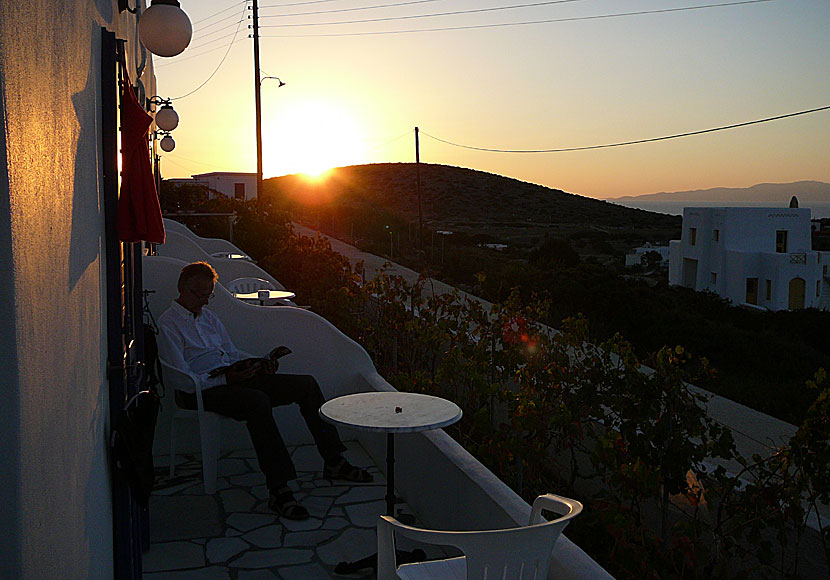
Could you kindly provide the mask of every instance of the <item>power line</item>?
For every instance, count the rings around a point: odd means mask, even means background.
[[[205,86],[215,75],[219,70],[225,61],[235,41],[235,38],[239,31],[239,29],[243,20],[240,20],[237,26],[237,29],[234,34],[234,40],[229,44],[225,53],[213,73],[200,85],[195,89],[181,96],[172,98],[172,100],[178,100],[189,96],[195,93]],[[244,9],[248,9],[246,5]]]
[[[212,32],[206,32],[206,30],[212,27],[231,19],[238,18],[236,15],[230,15],[210,24],[200,28],[194,29],[194,35],[205,35],[212,34],[216,32],[216,29]],[[217,30],[223,30],[237,23],[232,21],[231,23],[222,27]]]
[[[220,171],[215,164],[207,163],[200,161],[195,160],[180,156],[181,155],[170,153],[166,153],[164,158],[171,157],[179,160],[183,160],[189,162],[194,163],[215,169],[215,170]]]
[[[199,48],[220,40],[234,36],[236,33],[229,33],[211,40],[207,40],[207,38],[213,35],[246,21],[245,19],[241,19],[228,25],[199,37],[198,40],[199,42],[188,48],[195,49]]]
[[[345,8],[326,10],[311,11],[273,15],[261,16],[263,18],[271,18],[288,17],[337,13],[370,10],[375,9],[413,5],[436,2],[446,0],[408,0],[408,1],[383,4],[368,6]]]
[[[193,25],[199,24],[208,20],[218,15],[233,9],[239,4],[247,4],[247,0],[243,0],[235,4],[219,11],[211,15],[194,22]]]
[[[533,20],[516,22],[470,25],[400,30],[334,33],[316,33],[287,35],[281,34],[263,35],[268,38],[336,37],[418,33],[482,29],[540,24],[568,22],[614,18],[705,9],[721,7],[726,7],[774,1],[775,0],[745,0],[740,1],[710,4],[697,6],[650,10],[588,16]],[[308,26],[321,25],[321,23],[291,25],[289,26]],[[332,22],[326,24],[346,24],[350,22]],[[269,27],[285,27],[289,25],[270,25]],[[391,17],[385,20],[400,19],[401,17]],[[423,15],[422,18],[433,15]]]
[[[224,49],[237,43],[248,39],[246,38],[237,38],[228,44],[227,44],[216,47],[197,54],[190,54],[186,57],[181,57],[174,60],[156,65],[155,68],[158,69],[183,62],[193,58],[197,58],[216,51]],[[231,37],[235,35],[227,35]]]
[[[305,5],[325,3],[336,1],[341,1],[339,0],[307,0],[305,1],[297,2],[282,4],[275,4],[262,6],[258,7],[261,9],[266,8],[279,8],[296,6]]]
[[[548,0],[539,2],[505,6],[461,10],[427,14],[383,17],[368,19],[332,22],[291,24],[275,25],[268,25],[262,27],[289,27],[312,26],[336,25],[381,22],[399,20],[406,20],[433,17],[438,17],[477,13],[482,13],[524,8],[577,2],[583,0]],[[768,0],[751,0],[754,1],[770,1]]]
[[[413,130],[410,129],[405,132],[404,133],[378,144],[370,148],[369,151],[372,152],[385,147],[409,135],[413,134]]]
[[[822,107],[745,122],[707,129],[682,133],[659,137],[642,139],[608,144],[578,147],[551,149],[523,149],[519,150],[487,148],[472,146],[456,143],[433,136],[421,130],[421,134],[448,145],[478,151],[502,153],[554,153],[590,150],[616,147],[660,141],[710,133],[720,131],[737,128],[789,118],[827,110],[830,110],[830,105]]]

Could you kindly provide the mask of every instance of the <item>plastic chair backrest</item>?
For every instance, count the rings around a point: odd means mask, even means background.
[[[211,254],[219,252],[223,252],[245,254],[241,250],[230,241],[220,238],[207,238],[199,236],[182,223],[172,220],[168,218],[164,218],[164,225],[167,233],[171,232],[185,236],[202,248],[206,253]]]
[[[277,290],[274,284],[267,280],[261,278],[251,277],[243,277],[231,281],[224,285],[227,289],[229,291],[233,293],[251,293],[260,290]]]
[[[531,513],[531,525],[508,529],[473,531],[446,531],[428,530],[406,526],[387,516],[383,516],[378,530],[379,552],[378,579],[397,578],[390,575],[389,558],[389,525],[399,534],[414,540],[432,544],[453,546],[462,551],[466,558],[467,580],[501,579],[506,578],[517,580],[546,580],[551,553],[557,539],[570,520],[581,512],[583,506],[577,501],[549,494],[536,498]],[[551,521],[544,521],[541,517],[542,510],[560,511],[567,508],[567,513]],[[417,568],[418,564],[407,565],[408,571]]]

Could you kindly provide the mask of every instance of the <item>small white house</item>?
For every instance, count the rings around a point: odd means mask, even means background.
[[[626,254],[625,259],[625,266],[646,265],[645,256],[651,252],[656,252],[661,256],[660,267],[667,267],[669,263],[669,246],[660,246],[647,243],[645,245],[634,249],[631,253]]]
[[[830,278],[828,272],[830,253],[811,250],[810,208],[698,207],[686,207],[683,214],[682,239],[670,241],[669,283],[718,294],[735,304],[776,311],[781,310],[830,306]]]
[[[213,172],[201,174],[193,175],[190,182],[208,187],[210,198],[215,198],[218,193],[227,197],[246,201],[257,198],[257,178],[256,173],[228,172]]]

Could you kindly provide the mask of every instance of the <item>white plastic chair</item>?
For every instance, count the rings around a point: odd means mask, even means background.
[[[226,289],[233,293],[251,293],[256,292],[261,289],[274,290],[279,290],[269,281],[261,278],[251,277],[241,277],[224,284]]]
[[[244,252],[232,243],[222,238],[206,238],[199,236],[182,223],[167,218],[163,218],[165,229],[168,233],[172,232],[186,236],[195,243],[208,254],[223,253],[229,253],[245,255]]]
[[[570,520],[582,511],[582,504],[578,501],[550,494],[540,496],[534,501],[528,526],[506,529],[475,531],[436,531],[406,526],[390,516],[382,516],[378,524],[378,580],[546,580],[550,558],[555,542]],[[396,534],[422,543],[457,547],[465,556],[396,566],[395,540]],[[565,511],[564,515],[547,522],[542,516],[542,510],[549,510],[555,513]]]
[[[170,425],[170,442],[169,475],[172,479],[175,473],[176,439],[176,426],[179,421],[189,419],[197,419],[199,423],[199,429],[202,459],[203,482],[206,494],[211,495],[216,492],[217,467],[220,450],[221,429],[220,420],[232,420],[221,415],[204,410],[202,393],[200,384],[196,376],[186,370],[178,369],[160,357],[165,386],[169,386],[173,391],[180,390],[191,392],[195,389],[197,409],[193,410],[176,407]]]

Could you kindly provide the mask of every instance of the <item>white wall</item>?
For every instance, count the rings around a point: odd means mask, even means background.
[[[747,278],[758,278],[758,308],[780,310],[789,308],[789,283],[795,277],[805,280],[805,307],[821,307],[822,298],[816,296],[816,285],[821,279],[822,265],[828,261],[820,252],[811,252],[810,210],[806,208],[704,208],[684,208],[682,239],[671,241],[670,248],[669,284],[685,285],[684,260],[697,260],[697,272],[693,289],[714,291],[737,305],[746,305],[746,290]],[[787,252],[776,253],[776,232],[780,230],[787,230]],[[771,281],[770,299],[766,300],[766,279]],[[691,228],[696,230],[695,244],[691,245]],[[712,283],[712,273],[716,273],[716,281]],[[717,242],[714,234],[715,230],[719,232]]]
[[[733,208],[718,208],[725,213],[724,230],[737,235],[726,235],[725,246],[730,249],[752,252],[775,252],[775,235],[778,230],[788,230],[788,252],[802,252],[811,250],[810,208]]]
[[[0,410],[0,513],[4,527],[0,550],[0,578],[17,580],[74,579],[106,579],[112,577],[112,525],[107,455],[108,407],[106,374],[102,188],[99,172],[102,163],[101,148],[100,27],[119,18],[111,0],[72,2],[0,1],[0,293],[0,356],[3,364],[2,399]],[[124,17],[123,36],[136,46],[129,24],[136,16]]]
[[[231,198],[235,197],[235,183],[243,183],[245,187],[245,201],[257,199],[256,174],[248,173],[216,172],[211,173],[194,175],[193,179],[201,183],[207,183],[210,190],[219,192]]]

